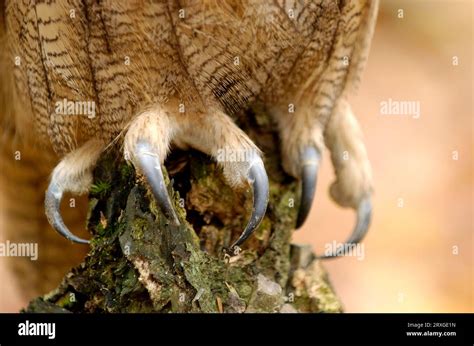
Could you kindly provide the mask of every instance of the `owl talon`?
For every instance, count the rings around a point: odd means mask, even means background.
[[[357,219],[356,224],[353,231],[351,235],[342,248],[334,253],[318,257],[318,258],[323,259],[335,258],[344,255],[347,245],[353,245],[358,243],[362,241],[368,230],[370,224],[372,211],[372,205],[370,197],[369,197],[362,200],[359,204],[357,210]]]
[[[150,144],[144,140],[140,140],[136,146],[136,156],[140,170],[146,178],[158,203],[159,206],[163,213],[172,224],[176,226],[180,226],[180,222],[176,214],[175,210],[168,194],[167,188],[164,179],[160,161],[158,155],[153,150]]]
[[[296,229],[300,228],[304,223],[310,211],[313,200],[317,182],[317,177],[321,153],[314,147],[311,146],[306,148],[302,156],[303,167],[302,172],[302,191],[300,207],[298,215]],[[370,198],[365,198],[360,203],[357,209],[357,220],[353,232],[345,244],[355,244],[360,242],[368,231],[371,219],[372,207]],[[347,247],[343,247],[341,250],[319,257],[321,259],[326,259],[338,257],[345,254],[344,249]]]
[[[71,233],[65,224],[62,218],[60,211],[60,205],[62,198],[64,190],[59,183],[56,182],[53,176],[46,192],[45,199],[45,212],[48,220],[51,225],[56,231],[67,239],[75,243],[88,244],[89,241],[78,237]]]
[[[248,181],[253,190],[253,204],[251,217],[246,227],[238,239],[231,245],[230,249],[224,252],[235,256],[239,251],[239,247],[255,230],[258,227],[264,216],[266,211],[269,198],[269,184],[267,175],[262,161],[260,157],[257,157],[250,167],[248,173]]]
[[[309,145],[304,151],[302,157],[302,187],[301,200],[297,220],[296,229],[299,229],[304,223],[310,211],[313,201],[316,188],[319,165],[321,154],[315,147]]]

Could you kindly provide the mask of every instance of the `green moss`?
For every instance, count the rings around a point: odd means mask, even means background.
[[[124,181],[130,180],[134,175],[135,172],[133,166],[130,164],[124,163],[120,165],[120,169],[121,179]]]
[[[145,220],[141,218],[136,218],[132,223],[131,227],[132,229],[132,235],[134,239],[138,240],[143,239],[144,233],[145,232],[146,232],[148,226],[148,222]]]
[[[73,307],[77,302],[75,294],[71,292],[62,296],[56,303],[58,306],[64,308],[68,309]]]
[[[289,243],[296,216],[296,207],[289,207],[289,199],[296,196],[297,184],[289,180],[280,170],[278,152],[270,152],[279,145],[271,142],[271,130],[267,129],[263,136],[259,136],[255,122],[241,121],[243,128],[250,122],[252,135],[258,146],[264,149],[259,142],[265,139],[269,153],[266,157],[266,166],[269,170],[270,186],[270,198],[267,213],[258,229],[246,243],[240,255],[227,262],[222,257],[222,247],[227,246],[239,235],[248,219],[252,199],[251,193],[241,190],[235,190],[225,183],[221,170],[204,155],[196,153],[186,156],[188,161],[185,169],[174,175],[175,187],[180,187],[180,194],[171,186],[167,172],[163,170],[168,191],[182,225],[177,227],[169,225],[143,179],[136,179],[133,167],[123,162],[121,153],[108,152],[100,161],[94,173],[95,183],[91,191],[87,226],[95,232],[88,258],[68,275],[54,293],[41,300],[35,300],[32,309],[53,309],[89,312],[218,312],[220,301],[225,312],[252,310],[261,311],[274,311],[281,303],[283,296],[278,294],[271,297],[259,296],[255,298],[258,274],[262,274],[267,278],[292,291],[289,283],[291,276]],[[323,273],[315,273],[319,287],[315,298],[311,298],[304,289],[292,304],[303,311],[336,311],[338,302]],[[255,121],[260,126],[271,126],[271,122],[262,111],[256,110]],[[78,298],[75,303],[68,298],[72,292]],[[180,206],[180,197],[186,200],[184,208]]]
[[[90,189],[90,193],[94,196],[103,197],[110,192],[111,186],[112,185],[108,182],[104,181],[98,181],[92,185]]]
[[[259,226],[255,231],[254,233],[254,237],[260,240],[265,241],[268,239],[271,231],[272,222],[268,218],[264,218]]]

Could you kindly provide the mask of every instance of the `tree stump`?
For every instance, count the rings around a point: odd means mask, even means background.
[[[82,263],[65,276],[60,285],[50,293],[31,302],[25,311],[31,312],[240,312],[339,312],[343,309],[328,280],[327,274],[308,246],[290,245],[291,235],[294,229],[299,200],[299,184],[282,171],[278,139],[275,126],[262,107],[257,106],[235,120],[265,154],[264,160],[270,182],[270,197],[266,216],[256,232],[250,237],[236,256],[231,257],[224,255],[223,249],[229,246],[240,234],[248,219],[252,203],[251,190],[234,190],[226,184],[221,171],[211,159],[196,151],[185,152],[173,150],[165,165],[168,190],[182,223],[179,227],[170,225],[160,210],[143,177],[137,175],[133,168],[124,161],[118,149],[104,154],[94,173],[95,181],[90,193],[88,228],[93,235],[89,253]]]

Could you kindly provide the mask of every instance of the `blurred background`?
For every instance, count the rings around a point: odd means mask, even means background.
[[[351,103],[363,130],[375,181],[374,214],[371,228],[364,242],[365,257],[362,261],[355,257],[348,257],[324,262],[333,285],[348,312],[473,312],[473,305],[473,118],[473,1],[419,1],[381,0],[381,8],[369,59],[358,93],[352,97]],[[294,235],[294,242],[312,244],[317,253],[324,252],[324,244],[333,240],[345,241],[354,222],[354,216],[350,211],[339,208],[330,201],[327,188],[334,178],[328,154],[324,160],[315,201],[309,222]],[[420,117],[381,114],[381,102],[390,100],[415,101],[420,102]],[[398,17],[403,9],[403,18]]]
[[[382,0],[380,12],[370,56],[358,93],[350,100],[363,129],[375,180],[374,215],[370,231],[364,242],[364,257],[360,260],[356,257],[347,257],[328,261],[324,263],[334,287],[347,312],[473,312],[473,245],[473,147],[473,0],[454,1],[412,0]],[[328,197],[328,188],[333,179],[332,167],[326,152],[318,184],[318,190],[309,220],[304,227],[294,235],[294,243],[310,243],[318,254],[324,252],[324,244],[335,239],[342,242],[349,234],[354,222],[353,212],[337,207]],[[25,303],[15,293],[15,289],[0,258],[0,312],[17,312]],[[414,101],[420,104],[420,118],[407,115],[382,115],[381,103],[389,100]]]

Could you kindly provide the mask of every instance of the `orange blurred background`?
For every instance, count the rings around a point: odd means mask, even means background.
[[[374,215],[370,231],[364,242],[364,258],[347,257],[324,262],[333,284],[347,312],[473,312],[473,126],[473,1],[463,1],[383,0],[368,64],[358,92],[350,101],[363,129],[375,179]],[[324,244],[335,239],[342,241],[347,237],[355,219],[350,211],[336,207],[329,197],[327,190],[333,179],[332,167],[326,152],[320,176],[315,202],[308,223],[293,236],[296,243],[310,243],[318,253],[324,252]],[[15,295],[15,289],[0,260],[0,311],[17,311],[26,304]],[[419,101],[421,114],[418,119],[407,115],[381,115],[381,102],[390,100]]]
[[[348,312],[473,312],[473,81],[473,1],[443,1],[383,0],[369,59],[358,93],[350,100],[363,130],[375,180],[374,213],[371,228],[364,242],[365,256],[362,261],[353,256],[325,262],[335,289]],[[294,243],[311,243],[318,253],[324,252],[324,244],[335,238],[342,242],[349,234],[354,218],[350,211],[336,207],[330,200],[327,189],[333,178],[332,168],[327,154],[324,159],[315,201],[309,222],[294,235]],[[418,119],[405,115],[381,115],[381,102],[390,100],[419,101],[421,114]],[[399,18],[399,9],[403,10],[403,18]]]

